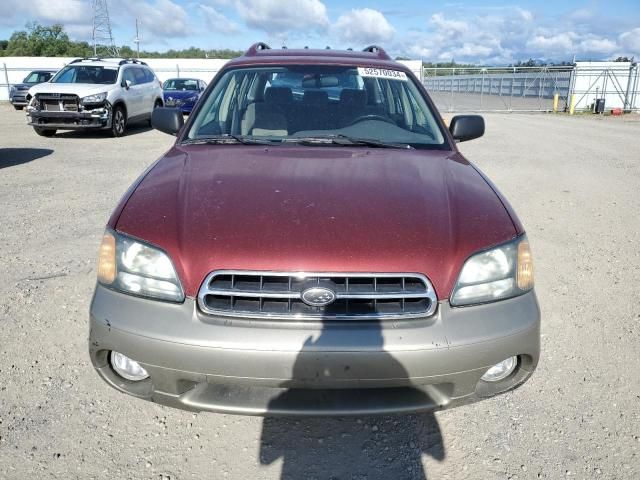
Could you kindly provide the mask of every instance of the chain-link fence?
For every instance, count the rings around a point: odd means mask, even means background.
[[[423,79],[425,86],[441,111],[449,112],[468,111],[503,111],[507,112],[522,111],[562,111],[577,112],[592,111],[600,113],[612,111],[640,112],[640,65],[628,62],[576,62],[576,65],[559,67],[489,67],[467,68],[423,68]]]
[[[554,95],[558,95],[557,109],[565,109],[568,103],[572,67],[505,67],[453,68],[423,68],[423,82],[439,109],[445,111],[551,111],[554,107]]]

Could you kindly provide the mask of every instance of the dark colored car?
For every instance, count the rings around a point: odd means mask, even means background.
[[[10,101],[16,110],[22,110],[28,103],[26,98],[28,91],[32,86],[49,81],[55,74],[57,70],[36,70],[29,73],[21,83],[13,85],[10,90]]]
[[[155,128],[178,136],[174,146],[135,181],[111,216],[100,247],[97,284],[90,311],[89,356],[99,375],[114,388],[143,399],[187,410],[266,415],[339,415],[411,412],[447,408],[490,397],[522,385],[536,369],[540,350],[540,312],[534,290],[531,251],[521,222],[495,186],[459,152],[455,142],[470,140],[485,133],[482,116],[455,116],[447,129],[422,85],[407,68],[391,60],[381,48],[371,47],[362,52],[315,50],[272,50],[258,43],[222,68],[186,122],[177,109],[157,108],[151,118]]]
[[[165,106],[170,107],[179,108],[182,112],[187,114],[191,112],[196,103],[206,88],[206,83],[201,80],[193,78],[174,78],[166,80],[163,84],[163,91]]]

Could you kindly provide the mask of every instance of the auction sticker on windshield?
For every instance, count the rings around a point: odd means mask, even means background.
[[[382,78],[399,80],[403,81],[407,81],[407,77],[405,73],[400,71],[377,68],[369,67],[358,67],[358,74],[362,77],[367,77]]]

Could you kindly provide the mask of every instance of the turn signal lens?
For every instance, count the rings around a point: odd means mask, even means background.
[[[533,268],[532,257],[529,242],[525,239],[518,244],[517,261],[517,285],[520,290],[527,291],[533,288],[534,284]]]
[[[99,249],[99,256],[97,277],[99,283],[115,290],[140,296],[181,303],[184,299],[184,293],[174,267],[167,253],[158,248],[123,234],[107,228]]]
[[[108,285],[113,283],[116,277],[116,256],[115,237],[108,231],[104,233],[99,250],[99,255],[97,273],[98,281]]]
[[[532,258],[528,240],[523,234],[514,240],[471,256],[464,264],[451,297],[450,303],[454,306],[472,305],[511,298],[530,291],[534,287],[533,276]]]

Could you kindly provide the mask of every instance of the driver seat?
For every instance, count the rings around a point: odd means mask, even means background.
[[[366,90],[352,89],[343,89],[340,94],[339,113],[338,121],[341,127],[348,126],[356,119],[366,114],[367,96]]]

